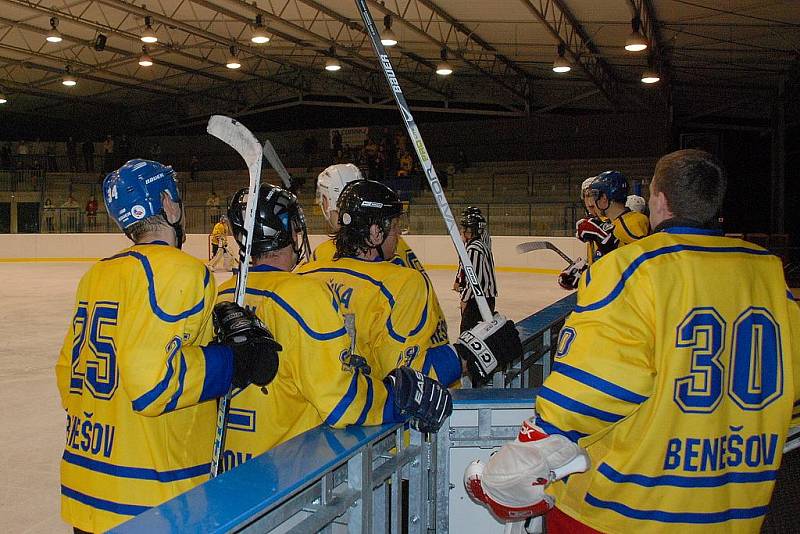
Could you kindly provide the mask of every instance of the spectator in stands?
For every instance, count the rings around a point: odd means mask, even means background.
[[[151,146],[150,151],[151,159],[155,161],[157,161],[160,157],[161,153],[161,149],[160,144],[157,142],[152,145]]]
[[[18,156],[17,167],[24,168],[28,165],[29,147],[24,139],[19,142],[17,149],[17,154]]]
[[[70,172],[76,172],[78,168],[77,144],[71,135],[66,142],[66,148],[69,164],[69,168]]]
[[[96,220],[98,205],[94,195],[91,195],[85,207],[87,222],[91,228],[95,228],[96,224]]]
[[[113,166],[114,141],[110,133],[103,142],[103,172],[109,172],[112,170]]]
[[[455,165],[455,171],[458,173],[462,173],[469,165],[469,161],[464,150],[459,147],[457,154]]]
[[[12,169],[12,152],[10,143],[3,143],[0,149],[0,168],[5,169]]]
[[[55,231],[54,228],[54,215],[55,209],[52,202],[50,198],[47,198],[44,203],[43,210],[44,225],[47,231],[51,233]]]
[[[413,166],[413,159],[410,153],[404,151],[400,157],[400,162],[399,169],[397,175],[401,177],[409,176],[411,174]]]
[[[199,171],[200,163],[196,155],[192,155],[189,167],[190,169],[190,180],[193,181],[197,180],[197,172]]]
[[[79,204],[70,191],[68,198],[61,206],[61,213],[62,231],[71,232],[79,232]]]
[[[84,170],[87,172],[94,172],[95,169],[94,164],[94,160],[95,150],[94,143],[90,139],[86,139],[82,145],[82,153],[84,161]]]
[[[375,180],[377,173],[377,169],[376,162],[379,148],[374,139],[370,137],[365,146],[365,150],[367,170],[367,174],[366,179]]]
[[[220,216],[220,200],[212,188],[212,191],[210,192],[206,202],[206,208],[207,214],[210,220],[215,221],[219,220]]]

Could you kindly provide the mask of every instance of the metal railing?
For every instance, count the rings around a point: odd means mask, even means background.
[[[476,518],[465,518],[459,507],[466,503],[461,482],[463,462],[452,452],[456,449],[492,448],[516,437],[520,421],[530,416],[537,390],[526,389],[548,374],[555,349],[558,329],[576,303],[572,294],[518,323],[525,353],[523,360],[502,374],[495,388],[454,391],[454,413],[436,435],[425,435],[410,430],[409,445],[405,445],[403,425],[386,425],[378,427],[351,427],[337,430],[321,426],[296,437],[200,486],[138,516],[113,531],[122,533],[183,532],[292,532],[296,533],[325,532],[447,533],[454,523],[476,521],[469,532],[485,532],[483,525],[502,526],[474,505],[469,505]],[[543,367],[539,373],[530,372],[535,364]],[[401,492],[406,480],[408,485],[407,498]],[[453,532],[464,532],[463,528],[453,528]]]

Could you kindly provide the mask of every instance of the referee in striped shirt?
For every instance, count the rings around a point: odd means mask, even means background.
[[[486,221],[479,208],[470,206],[463,211],[460,221],[462,239],[464,241],[469,259],[474,268],[478,283],[486,299],[490,309],[494,314],[495,308],[495,299],[497,295],[497,286],[494,263],[491,246],[491,240]],[[462,316],[460,326],[460,333],[477,325],[482,320],[471,285],[466,281],[462,267],[460,267],[457,279],[457,287],[460,292],[461,298],[460,304]]]

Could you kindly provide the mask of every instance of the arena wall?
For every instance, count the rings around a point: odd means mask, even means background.
[[[0,234],[0,262],[49,261],[92,261],[109,256],[130,245],[130,241],[122,234]],[[517,244],[535,240],[549,240],[572,258],[585,255],[585,246],[574,238],[553,237],[495,236],[493,240],[493,250],[496,264],[499,270],[548,274],[559,271],[567,265],[555,252],[541,251],[518,255],[514,249]],[[448,236],[408,235],[406,239],[427,269],[455,269],[457,258],[454,248]],[[190,234],[183,249],[204,261],[208,259],[208,236],[204,234]],[[316,235],[310,237],[312,247],[328,237],[323,235]]]

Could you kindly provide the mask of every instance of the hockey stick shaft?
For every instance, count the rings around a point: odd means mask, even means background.
[[[209,120],[207,131],[233,148],[242,156],[248,166],[249,180],[248,200],[246,205],[244,221],[245,243],[244,251],[240,251],[240,263],[234,297],[235,302],[241,306],[244,305],[252,246],[254,222],[260,184],[260,180],[263,157],[263,150],[261,145],[249,130],[240,123],[228,117],[214,115]],[[211,479],[218,475],[223,453],[226,434],[226,424],[230,406],[231,392],[230,388],[225,395],[219,399],[215,437],[210,473]]]
[[[437,175],[403,93],[389,57],[382,43],[373,18],[367,6],[366,0],[355,0],[381,67],[403,118],[403,121],[421,165],[425,174],[437,205],[441,213],[462,265],[468,282],[472,288],[482,319],[486,321],[491,320],[492,315],[485,296],[479,284],[474,267],[470,261],[465,247],[462,241],[454,218]]]
[[[288,190],[292,187],[292,181],[291,176],[286,169],[270,141],[266,140],[263,146],[264,155],[272,167],[277,173],[281,179],[285,188]]]

